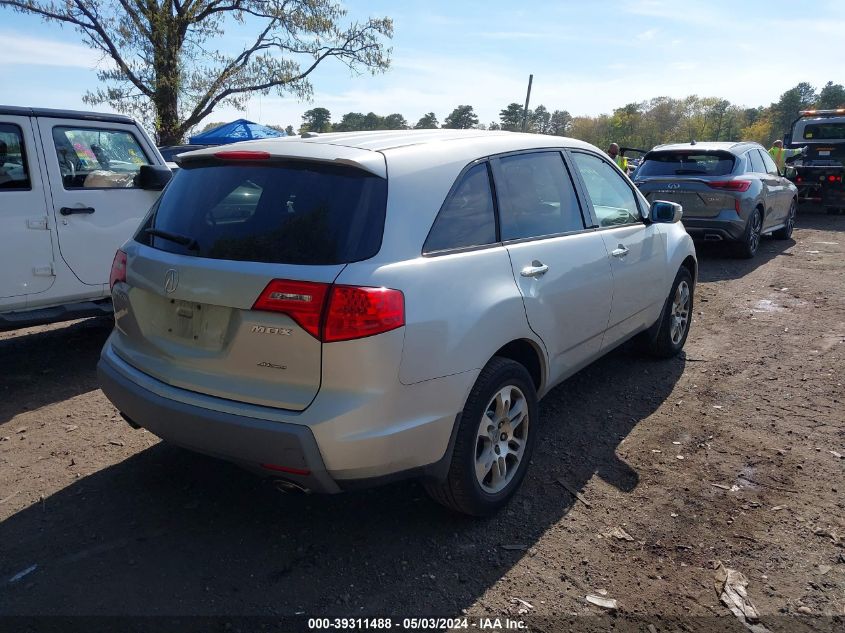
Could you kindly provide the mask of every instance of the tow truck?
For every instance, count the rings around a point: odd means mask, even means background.
[[[785,175],[797,186],[799,204],[817,205],[831,213],[845,212],[845,112],[845,108],[800,111],[799,116],[792,124],[790,134],[785,138],[784,147],[791,148],[807,147],[806,152],[798,156],[786,159],[787,166]]]

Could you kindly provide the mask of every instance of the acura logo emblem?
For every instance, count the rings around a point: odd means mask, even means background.
[[[176,289],[178,285],[179,281],[178,272],[176,269],[170,269],[165,273],[164,288],[167,294],[173,293]]]

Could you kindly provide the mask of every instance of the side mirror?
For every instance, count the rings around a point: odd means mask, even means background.
[[[161,165],[142,165],[135,179],[135,185],[141,189],[158,191],[162,190],[171,179],[173,174],[169,167]]]
[[[656,200],[652,203],[649,212],[649,216],[652,223],[676,223],[681,220],[683,211],[681,205],[673,202]]]
[[[797,177],[797,170],[794,166],[790,165],[786,165],[784,169],[784,177],[791,180]]]

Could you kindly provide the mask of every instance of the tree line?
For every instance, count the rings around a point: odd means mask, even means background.
[[[627,104],[608,113],[592,116],[573,116],[565,109],[548,110],[543,104],[527,111],[526,132],[568,136],[583,140],[603,148],[616,141],[620,146],[648,149],[665,142],[752,140],[768,146],[772,141],[785,135],[801,109],[845,108],[845,86],[828,82],[819,90],[807,82],[801,82],[783,93],[777,101],[767,106],[749,107],[733,104],[725,99],[692,95],[682,98],[658,97],[642,102]],[[375,113],[348,112],[333,122],[331,111],[322,107],[311,108],[303,114],[298,133],[310,132],[420,129],[480,129],[521,131],[524,106],[513,101],[500,111],[498,121],[482,124],[472,105],[459,105],[448,114],[441,124],[434,112],[425,113],[413,126],[399,112],[383,116]],[[295,133],[294,126],[271,126],[291,134]],[[213,122],[206,130],[221,124]]]

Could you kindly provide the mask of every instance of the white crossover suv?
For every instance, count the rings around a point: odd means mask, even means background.
[[[646,351],[668,357],[681,351],[689,331],[697,266],[693,244],[680,222],[681,206],[667,202],[648,203],[622,172],[595,147],[572,139],[503,132],[437,130],[330,134],[248,142],[181,155],[179,170],[134,236],[116,254],[110,280],[117,326],[103,349],[99,370],[103,390],[130,423],[187,448],[236,462],[300,489],[331,492],[407,477],[420,477],[436,500],[473,516],[492,513],[508,501],[523,480],[538,436],[538,399],[561,381],[628,339],[638,335]]]

